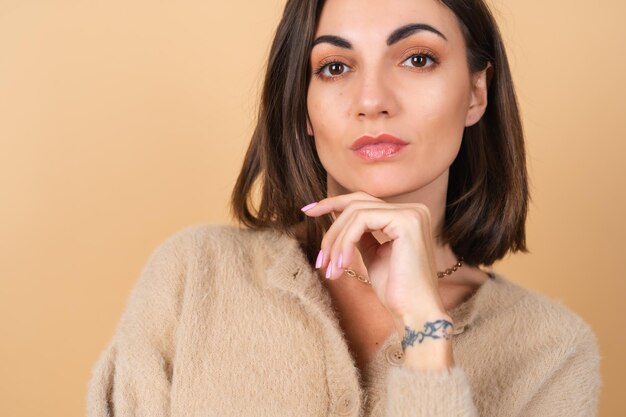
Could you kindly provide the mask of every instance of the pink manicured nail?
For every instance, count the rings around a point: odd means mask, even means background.
[[[332,274],[332,263],[331,261],[328,265],[327,270],[326,268],[326,273],[325,277],[329,280]]]
[[[338,268],[341,269],[342,267],[342,254],[340,253],[338,257],[338,262],[337,260]]]
[[[312,208],[318,204],[318,202],[314,202],[307,205],[300,209],[304,212]]]
[[[321,267],[323,260],[323,252],[321,249],[317,257],[316,261],[315,268],[318,269]]]

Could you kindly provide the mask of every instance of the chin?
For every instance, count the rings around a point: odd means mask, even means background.
[[[354,191],[363,191],[375,197],[385,200],[414,192],[419,189],[419,187],[411,186],[400,181],[387,179],[378,177],[376,180],[366,183],[360,180],[357,184],[356,182]]]

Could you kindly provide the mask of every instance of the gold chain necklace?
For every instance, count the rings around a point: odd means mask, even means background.
[[[440,280],[446,276],[450,275],[456,271],[456,270],[462,266],[463,262],[463,257],[460,257],[457,261],[457,263],[451,267],[442,272],[437,272],[437,276]],[[343,271],[348,275],[356,278],[362,282],[371,285],[371,281],[367,278],[362,276],[363,275],[357,274],[352,268],[347,268]]]

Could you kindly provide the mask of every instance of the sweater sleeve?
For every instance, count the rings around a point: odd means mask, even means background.
[[[589,326],[584,326],[569,352],[547,373],[547,377],[534,381],[527,386],[535,391],[518,409],[515,417],[597,417],[599,395],[601,387],[600,362],[596,337]],[[385,406],[385,417],[444,417],[474,417],[480,416],[473,402],[469,383],[462,368],[456,366],[447,371],[421,371],[398,367],[391,367],[387,381],[387,400]],[[520,391],[519,396],[526,394]]]
[[[392,367],[389,372],[387,382],[387,398],[385,406],[385,417],[474,417],[478,415],[472,399],[470,387],[463,369],[459,365],[448,370],[440,371],[427,371],[415,370],[402,367]]]
[[[596,336],[588,325],[584,325],[583,329],[571,351],[552,371],[543,384],[539,386],[534,395],[520,413],[518,417],[597,417],[599,395],[602,384],[600,372],[600,358]]]
[[[113,337],[93,367],[87,391],[87,417],[137,416],[164,417],[169,415],[169,395],[171,379],[171,359],[173,355],[175,330],[179,313],[185,266],[184,248],[189,245],[189,239],[183,237],[180,231],[158,246],[150,256],[133,289]]]

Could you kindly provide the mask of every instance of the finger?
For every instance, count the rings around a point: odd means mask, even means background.
[[[421,204],[393,204],[387,203],[381,200],[371,201],[353,201],[346,206],[344,210],[333,223],[325,235],[321,243],[321,257],[320,262],[316,264],[316,270],[319,267],[331,276],[337,276],[344,267],[349,265],[352,261],[353,251],[347,250],[345,253],[341,251],[338,252],[332,249],[347,224],[355,220],[353,218],[356,212],[377,210],[392,211],[392,216],[401,216],[405,221],[395,223],[404,225],[399,227],[381,226],[380,229],[368,230],[368,232],[383,236],[387,239],[381,240],[374,236],[377,244],[386,241],[391,240],[405,233],[411,226],[406,220],[414,219],[418,217],[419,224],[423,223],[422,217],[429,218],[429,213],[427,207]],[[369,241],[364,239],[361,244]],[[338,258],[340,252],[342,257]],[[340,259],[342,266],[339,266]],[[365,248],[359,248],[360,251]]]
[[[333,259],[341,259],[345,268],[352,261],[355,250],[359,251],[367,268],[380,254],[380,248],[390,241],[381,243],[373,236],[374,232],[381,231],[387,236],[391,237],[391,241],[404,237],[416,242],[422,242],[426,248],[427,258],[432,260],[432,240],[430,232],[430,222],[428,213],[420,209],[416,210],[412,208],[392,206],[387,205],[386,207],[377,209],[358,210],[354,212],[337,237],[329,253],[329,257]],[[333,264],[333,270],[338,269]],[[332,276],[336,276],[333,271]]]
[[[357,211],[379,209],[388,209],[393,206],[388,203],[375,201],[351,201],[344,210],[334,221],[325,234],[321,242],[320,249],[323,255],[321,262],[320,268],[327,269],[331,257],[329,256],[334,243],[346,224],[350,222],[352,217]],[[337,264],[333,268],[336,270],[341,268]],[[345,265],[349,265],[349,263],[342,263]],[[338,260],[338,258],[334,258],[333,259]]]
[[[305,214],[309,216],[315,217],[334,212],[340,213],[353,201],[370,201],[385,202],[364,192],[357,192],[330,197],[320,200],[317,204],[312,203],[302,208]]]
[[[340,276],[344,268],[352,262],[355,250],[358,249],[362,256],[366,266],[375,254],[375,250],[381,245],[371,234],[372,231],[383,229],[397,217],[397,212],[392,208],[387,207],[377,209],[357,210],[350,217],[335,240],[329,252],[330,264],[332,266],[330,276],[335,278]],[[339,268],[338,262],[341,258],[343,268]]]
[[[345,268],[352,264],[355,250],[363,251],[367,247],[374,245],[379,246],[378,242],[373,236],[371,231],[364,231],[359,237],[360,246],[353,242],[352,246],[346,246],[346,241],[345,236],[351,225],[359,221],[359,216],[363,216],[363,212],[370,212],[375,209],[382,210],[388,210],[388,207],[369,207],[365,208],[355,208],[352,210],[348,209],[341,214],[341,224],[338,224],[337,229],[333,231],[336,235],[333,240],[329,253],[333,259],[342,260],[342,265],[337,267]]]

